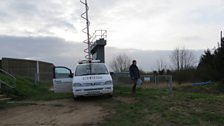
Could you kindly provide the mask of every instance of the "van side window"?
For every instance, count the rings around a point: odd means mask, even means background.
[[[69,69],[65,68],[55,68],[55,78],[68,78],[70,76],[71,72]]]

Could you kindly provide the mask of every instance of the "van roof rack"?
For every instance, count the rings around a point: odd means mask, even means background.
[[[92,63],[100,63],[100,60],[82,60],[77,63],[81,64]]]

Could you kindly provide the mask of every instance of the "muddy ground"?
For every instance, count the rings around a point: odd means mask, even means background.
[[[75,101],[72,99],[66,99],[62,100],[49,101],[41,102],[32,102],[26,101],[31,105],[24,105],[11,108],[3,109],[5,110],[0,110],[0,126],[40,126],[38,125],[47,126],[74,126],[97,125],[97,123],[101,121],[107,114],[106,110],[105,110],[94,100],[81,100]]]

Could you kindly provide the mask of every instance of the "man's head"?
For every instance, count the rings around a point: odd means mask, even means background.
[[[135,59],[134,61],[133,59],[132,64],[136,65],[137,63]]]

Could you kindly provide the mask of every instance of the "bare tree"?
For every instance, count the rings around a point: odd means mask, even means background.
[[[171,57],[171,63],[173,64],[174,68],[175,69],[179,71],[180,70],[187,69],[195,66],[196,62],[196,60],[195,56],[192,51],[188,50],[184,48],[177,48],[172,52]]]
[[[162,59],[156,61],[156,66],[158,71],[165,70],[167,69],[167,65],[165,61]]]
[[[109,66],[110,64],[111,69],[115,72],[122,72],[130,70],[129,69],[129,67],[131,63],[131,58],[129,57],[125,54],[120,54],[122,55],[119,55],[115,57],[114,58],[110,63]]]

